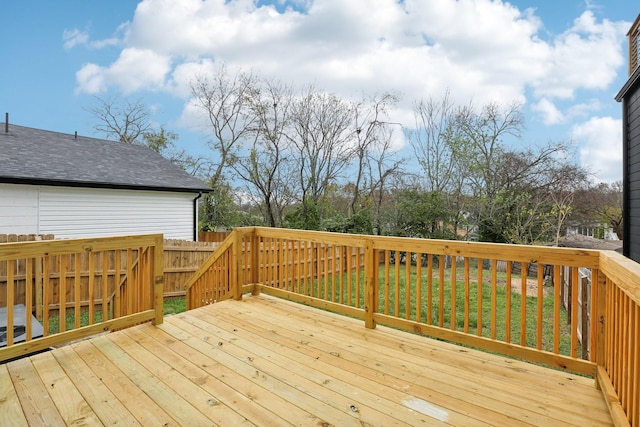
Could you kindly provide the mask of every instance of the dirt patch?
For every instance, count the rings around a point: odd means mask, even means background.
[[[538,297],[538,283],[537,279],[533,278],[527,278],[526,289],[526,297]],[[521,278],[513,278],[511,281],[511,293],[521,294]],[[543,296],[547,296],[551,293],[552,287],[543,286],[543,291],[542,289]],[[506,286],[506,280],[502,279],[497,279],[497,286],[503,287]],[[470,279],[470,283],[477,284],[477,280]],[[445,275],[445,279],[451,280],[451,275]],[[483,280],[484,286],[490,286],[490,284]],[[439,276],[434,273],[433,278],[437,280]]]
[[[527,279],[526,288],[526,296],[531,297],[538,297],[538,283],[537,279]],[[521,283],[521,279],[511,279],[511,289],[512,293],[521,294],[522,285]],[[542,292],[543,296],[547,296],[550,292],[550,287],[543,287]],[[498,285],[506,286],[506,281],[500,280],[499,279]]]

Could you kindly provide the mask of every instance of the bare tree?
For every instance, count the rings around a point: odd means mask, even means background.
[[[212,76],[198,76],[191,84],[192,104],[202,110],[208,122],[209,130],[212,134],[212,138],[209,143],[213,151],[218,155],[218,160],[214,161],[210,182],[212,186],[216,186],[222,176],[224,170],[231,165],[238,147],[249,135],[253,131],[255,118],[250,111],[249,104],[255,90],[256,80],[252,74],[239,71],[231,74],[223,64]]]
[[[539,243],[553,241],[557,243],[566,220],[571,214],[574,197],[577,191],[587,183],[587,171],[571,162],[574,157],[570,155],[566,143],[551,143],[543,148],[504,152],[496,160],[500,166],[495,177],[497,191],[493,197],[485,199],[486,203],[483,209],[481,219],[486,235],[495,237],[497,241],[505,241],[521,244]]]
[[[153,150],[157,152],[190,174],[196,176],[207,177],[208,161],[202,156],[194,156],[187,153],[185,149],[179,149],[174,142],[179,138],[177,134],[164,128],[162,125],[159,130],[146,132],[143,136],[144,144]]]
[[[403,160],[396,158],[397,153],[392,150],[391,141],[392,143],[393,130],[388,128],[383,128],[376,139],[376,147],[369,154],[366,163],[370,184],[369,193],[369,197],[372,201],[372,216],[373,230],[376,234],[381,235],[384,228],[382,210],[388,196],[388,182],[399,174]]]
[[[292,88],[279,82],[264,80],[259,88],[254,91],[248,107],[253,116],[250,121],[254,124],[252,134],[253,142],[246,155],[240,155],[237,161],[233,161],[233,167],[240,177],[246,182],[250,194],[254,195],[257,203],[260,207],[266,224],[273,227],[282,227],[284,210],[292,201],[291,181],[293,177],[290,143],[285,134],[290,118],[290,113],[293,100]]]
[[[98,133],[102,134],[108,139],[114,139],[124,143],[142,143],[141,140],[144,134],[152,130],[151,121],[151,112],[146,106],[140,98],[134,102],[125,99],[117,98],[103,99],[96,96],[97,105],[86,110],[96,119],[96,123],[93,128]]]
[[[341,173],[348,165],[353,153],[349,140],[352,136],[349,131],[352,120],[352,112],[349,105],[335,95],[321,92],[310,87],[294,105],[291,117],[291,129],[288,137],[296,154],[296,159],[303,210],[302,214],[305,221],[310,220],[308,208],[312,206],[318,212],[317,222],[321,222],[323,217],[323,210],[320,204],[328,189],[329,185],[335,182]]]
[[[622,208],[623,202],[623,185],[621,180],[608,185],[605,189],[604,194],[605,202],[600,205],[597,210],[599,218],[604,222],[608,223],[613,229],[619,239],[623,240],[624,233],[623,214]]]
[[[524,118],[520,110],[521,106],[517,101],[505,106],[494,103],[488,103],[477,113],[471,105],[458,110],[456,125],[468,142],[470,151],[466,155],[470,161],[467,165],[469,175],[476,194],[480,196],[494,197],[500,189],[500,182],[498,178],[501,170],[500,160],[504,152],[503,139],[508,136],[519,138],[524,127]]]
[[[575,206],[572,213],[571,219],[584,224],[603,223],[611,226],[619,239],[623,240],[623,226],[622,197],[623,193],[621,180],[610,184],[601,182],[593,185],[586,186],[578,191],[575,198]]]
[[[368,165],[377,149],[382,149],[381,153],[383,157],[388,154],[390,140],[386,139],[390,134],[386,131],[390,123],[386,121],[389,108],[393,107],[398,102],[398,97],[390,93],[386,93],[379,97],[375,97],[370,100],[363,100],[353,106],[354,137],[355,141],[354,156],[356,163],[356,178],[354,184],[353,196],[350,205],[350,215],[356,214],[364,179],[373,184],[372,169]],[[365,176],[368,171],[370,176]]]
[[[99,105],[87,109],[97,121],[93,129],[108,138],[114,139],[124,143],[145,145],[180,167],[187,172],[193,175],[206,175],[205,171],[207,163],[203,158],[190,155],[183,149],[179,149],[176,145],[178,135],[162,126],[158,129],[153,128],[151,122],[152,112],[140,99],[134,102],[125,99],[113,98],[106,100],[96,97]]]
[[[465,154],[465,144],[466,140],[459,127],[458,116],[460,109],[452,103],[447,92],[439,102],[432,98],[421,100],[414,105],[415,127],[406,133],[417,160],[425,174],[426,182],[426,190],[434,192],[451,192],[459,187],[460,177],[463,172],[462,164]]]

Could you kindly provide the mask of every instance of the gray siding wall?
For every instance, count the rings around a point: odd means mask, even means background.
[[[627,190],[629,199],[627,222],[624,226],[629,228],[627,229],[628,242],[626,242],[628,250],[628,256],[637,262],[640,262],[640,90],[636,90],[627,98],[626,107],[626,121],[628,136],[627,158],[628,188]]]

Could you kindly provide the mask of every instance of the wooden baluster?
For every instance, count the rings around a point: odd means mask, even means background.
[[[67,267],[69,255],[59,255],[60,262],[59,275],[60,275],[59,290],[59,328],[58,332],[62,332],[66,331],[66,304],[67,282]]]
[[[412,290],[411,273],[412,264],[411,260],[412,256],[412,253],[407,251],[405,259],[405,319],[409,320],[411,317],[411,294]]]
[[[538,262],[537,275],[537,301],[536,332],[536,347],[538,350],[542,350],[543,340],[543,320],[544,286],[544,272],[545,266],[539,263]]]
[[[450,310],[451,319],[450,320],[451,330],[457,330],[457,258],[454,254],[451,257],[451,312]]]
[[[483,260],[484,259],[478,258],[477,263],[477,336],[483,336],[483,271],[484,267]]]
[[[562,303],[561,292],[563,285],[561,274],[561,266],[555,264],[554,269],[554,276],[553,280],[554,292],[554,313],[553,352],[559,355],[560,351],[560,316]]]
[[[578,298],[579,294],[578,289],[578,284],[579,274],[578,267],[572,267],[570,275],[571,297],[571,303],[572,309],[570,314],[571,318],[571,347],[570,351],[571,357],[577,357],[577,351],[579,346],[578,335],[578,329],[579,325],[578,320],[578,314],[581,309],[578,305]]]
[[[497,260],[492,258],[491,263],[491,339],[495,340],[497,336]]]
[[[74,290],[74,326],[77,330],[81,325],[81,254],[77,252],[74,256],[74,284],[73,282]]]
[[[390,300],[390,250],[386,249],[384,252],[384,291],[385,295],[384,312],[385,316],[389,314]]]
[[[423,253],[416,253],[416,281],[415,279],[416,286],[416,306],[415,321],[420,322],[422,321],[422,285],[422,261]]]
[[[444,328],[444,306],[445,300],[444,295],[445,294],[444,287],[445,273],[445,269],[446,255],[439,255],[439,282],[438,286],[439,290],[439,326]]]
[[[14,316],[15,292],[15,260],[7,260],[7,274],[6,297],[7,304],[6,331],[6,346],[9,347],[14,344],[14,327],[15,323]]]
[[[511,336],[512,304],[512,265],[511,261],[505,261],[506,265],[506,279],[505,290],[506,294],[505,319],[505,342],[510,343],[511,341]]]
[[[520,264],[521,274],[521,288],[520,292],[521,294],[520,321],[520,345],[525,346],[527,345],[527,263],[523,262]]]
[[[464,332],[469,334],[470,312],[470,261],[468,257],[464,257]],[[480,298],[480,296],[477,297]]]
[[[428,253],[427,268],[427,324],[431,325],[434,323],[433,314],[433,255]]]

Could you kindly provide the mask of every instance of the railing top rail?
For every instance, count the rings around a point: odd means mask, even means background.
[[[386,250],[394,250],[488,259],[501,259],[519,262],[547,264],[556,264],[592,268],[597,268],[600,252],[595,250],[541,246],[526,246],[506,244],[430,239],[424,239],[401,237],[343,234],[339,233],[257,227],[237,229],[246,234],[255,233],[258,237],[276,238],[292,240],[304,240],[312,242],[365,248],[368,242],[373,242],[373,249]]]
[[[614,251],[602,251],[600,257],[600,267],[601,271],[629,296],[636,304],[640,305],[640,264]]]
[[[501,259],[520,262],[550,264],[560,264],[572,266],[591,267],[597,267],[599,252],[595,250],[541,246],[528,246],[508,244],[430,239],[417,239],[383,236],[374,238],[374,249],[406,250],[445,255],[489,259]]]
[[[85,252],[92,252],[148,246],[155,246],[162,243],[163,239],[163,234],[148,234],[146,235],[107,237],[74,239],[33,241],[26,242],[4,243],[0,243],[0,261],[21,258],[26,258],[40,256],[43,254],[50,255],[58,255],[70,253]]]
[[[291,229],[272,228],[262,227],[258,227],[250,229],[240,229],[243,233],[248,234],[255,233],[257,237],[278,238],[292,240],[304,240],[319,243],[353,246],[354,247],[365,247],[367,241],[371,239],[373,236],[316,231]]]

